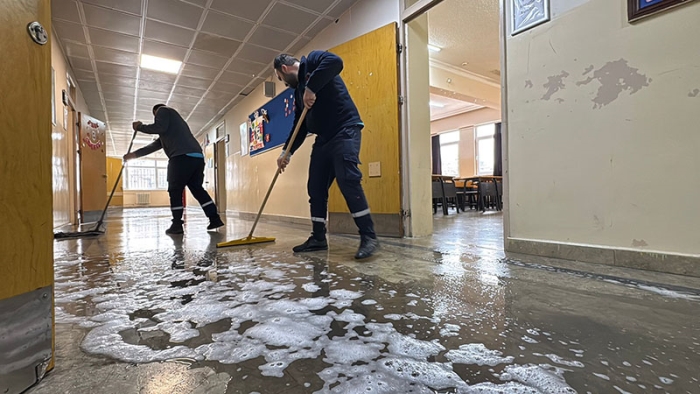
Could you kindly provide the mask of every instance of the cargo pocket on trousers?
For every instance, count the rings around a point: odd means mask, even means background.
[[[347,181],[359,182],[362,178],[362,174],[358,166],[360,162],[357,156],[352,154],[343,154],[343,162],[345,177]]]

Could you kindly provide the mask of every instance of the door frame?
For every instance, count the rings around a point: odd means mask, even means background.
[[[81,186],[80,171],[81,159],[80,138],[79,121],[81,113],[76,110],[76,106],[69,92],[63,90],[63,98],[64,104],[68,109],[71,120],[69,123],[69,135],[72,140],[70,151],[71,170],[72,179],[71,186],[69,184],[72,201],[70,221],[74,225],[82,223],[82,205]],[[70,76],[68,76],[68,81],[71,81]]]
[[[227,209],[226,178],[226,152],[227,136],[225,126],[225,122],[222,122],[213,129],[217,130],[222,127],[224,128],[224,133],[220,136],[217,135],[215,140],[213,141],[214,161],[214,194],[213,198],[219,212],[220,213],[225,213]]]
[[[427,12],[444,0],[419,0],[414,4],[407,7],[406,0],[400,0],[399,44],[402,48],[399,67],[400,83],[400,94],[403,99],[403,104],[400,109],[401,121],[400,127],[401,133],[402,210],[409,210],[403,217],[405,231],[407,236],[413,236],[413,218],[410,211],[411,205],[411,165],[412,161],[410,155],[411,142],[410,137],[410,114],[408,110],[408,103],[411,99],[409,92],[408,73],[407,39],[408,23]],[[504,229],[503,238],[504,247],[507,251],[507,241],[510,237],[509,197],[508,193],[509,187],[508,132],[507,67],[507,5],[506,0],[498,0],[499,6],[499,44],[501,77],[501,127],[502,149],[503,183],[503,225]]]

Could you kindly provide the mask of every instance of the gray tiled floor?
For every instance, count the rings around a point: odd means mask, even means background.
[[[382,239],[382,251],[371,261],[359,262],[351,260],[358,242],[355,236],[330,236],[331,251],[302,255],[291,254],[290,248],[307,237],[307,228],[263,223],[256,234],[277,237],[276,243],[241,248],[215,249],[216,242],[245,236],[250,222],[230,220],[224,233],[205,233],[206,219],[196,210],[188,211],[185,237],[163,235],[169,223],[168,210],[129,210],[111,215],[106,235],[97,239],[56,242],[57,368],[29,393],[311,393],[315,392],[458,393],[485,392],[525,393],[700,392],[696,368],[700,363],[700,280],[604,266],[516,256],[506,260],[502,248],[501,214],[470,213],[435,217],[436,235],[422,239]]]

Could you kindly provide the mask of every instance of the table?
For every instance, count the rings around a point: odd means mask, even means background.
[[[498,181],[502,181],[503,177],[501,176],[485,175],[480,176],[462,177],[452,178],[456,181],[464,181],[464,187],[466,188],[467,182],[472,181],[472,182],[477,181],[479,186],[479,193],[478,206],[483,213],[485,210],[481,196],[481,182],[493,182],[495,186],[497,203],[495,204],[498,211],[502,210],[502,203],[499,198]]]

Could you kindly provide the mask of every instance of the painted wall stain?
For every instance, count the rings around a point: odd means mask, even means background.
[[[557,103],[561,104],[565,102],[565,100],[561,98],[558,98],[556,99]]]
[[[550,100],[554,94],[561,90],[565,88],[564,79],[570,75],[567,71],[562,71],[560,74],[551,76],[548,77],[548,82],[543,85],[548,91],[543,95],[542,100]]]
[[[645,87],[648,87],[652,80],[644,75],[639,73],[638,69],[629,66],[627,60],[622,59],[610,62],[594,72],[592,76],[583,81],[577,82],[577,86],[587,85],[596,79],[600,84],[596,97],[592,100],[594,104],[594,109],[599,109],[617,100],[623,91],[628,91],[630,95],[636,93]]]
[[[635,247],[645,247],[649,245],[643,240],[639,240],[634,239],[632,243],[632,246]]]
[[[595,69],[595,66],[591,65],[590,66],[586,68],[583,74],[584,76],[590,73],[591,72]]]
[[[525,88],[532,88],[534,86],[532,81],[530,80],[526,80],[525,83]]]
[[[695,89],[689,93],[688,96],[692,98],[695,98],[700,96],[700,89]]]

